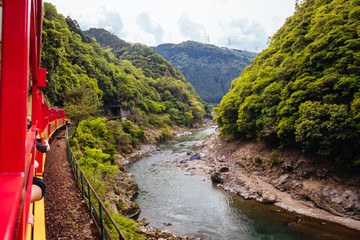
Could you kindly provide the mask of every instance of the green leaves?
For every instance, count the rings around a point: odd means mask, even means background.
[[[198,96],[191,84],[187,83],[181,72],[147,46],[140,44],[133,44],[127,43],[116,36],[102,29],[91,29],[85,33],[97,37],[103,47],[110,47],[111,49],[102,49],[99,43],[85,34],[80,28],[77,22],[69,17],[65,19],[62,15],[58,14],[54,6],[48,3],[44,3],[44,10],[42,66],[47,68],[47,87],[45,91],[46,98],[54,105],[66,107],[67,115],[77,122],[95,114],[99,109],[106,114],[113,105],[120,106],[131,113],[127,118],[144,127],[161,126],[168,123],[169,118],[163,119],[163,115],[177,110],[180,117],[170,115],[173,124],[188,126],[196,125],[200,122],[206,113],[210,114],[209,107]],[[100,102],[103,102],[103,108],[101,108]],[[132,143],[136,145],[134,138]]]
[[[81,120],[85,119],[95,114],[100,111],[102,104],[97,95],[94,89],[90,86],[80,86],[80,85],[72,88],[67,91],[65,98],[65,109],[67,117],[77,122]]]
[[[328,157],[332,155],[341,156],[339,155],[349,156],[349,145],[353,145],[356,144],[356,128],[354,120],[350,118],[347,106],[334,104],[323,104],[319,102],[314,102],[308,101],[300,105],[299,110],[300,116],[296,123],[295,138],[304,148],[307,151],[315,152],[320,155]]]
[[[360,69],[359,38],[360,21],[358,21],[358,8],[360,3],[358,0],[348,1],[339,0],[327,1],[314,0],[305,2],[296,8],[296,12],[272,38],[269,48],[260,53],[238,79],[234,80],[230,91],[215,110],[217,114],[215,120],[221,128],[221,134],[228,134],[233,137],[249,137],[277,141],[282,146],[296,146],[305,153],[337,160],[350,165],[355,163],[359,164],[360,156],[355,149],[359,149],[360,127],[360,108],[359,100],[360,84],[359,73]]]
[[[261,97],[257,95],[251,95],[245,99],[239,110],[238,115],[237,126],[238,124],[238,131],[242,133],[245,133],[245,136],[249,138],[252,137],[256,137],[257,131],[259,129],[261,129],[261,119],[257,117],[259,116],[263,107],[263,103]]]

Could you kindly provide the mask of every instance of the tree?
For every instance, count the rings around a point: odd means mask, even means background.
[[[360,0],[347,1],[343,0],[326,1],[322,0],[297,1],[295,14],[287,19],[285,23],[270,40],[269,47],[261,52],[232,84],[229,92],[215,109],[216,115],[215,120],[219,125],[221,133],[235,137],[240,137],[244,136],[277,144],[282,147],[296,148],[326,162],[337,160],[343,162],[343,166],[360,165],[360,159],[358,151],[359,147],[360,125],[360,80],[359,75],[360,67],[359,42],[360,12]]]
[[[299,106],[299,110],[300,116],[296,124],[296,132],[295,130],[296,141],[302,145],[304,150],[311,153],[316,152],[317,155],[328,157],[337,155],[339,161],[343,161],[343,159],[347,157],[352,158],[356,152],[353,147],[358,145],[357,142],[358,136],[356,133],[356,125],[350,114],[349,114],[347,106],[334,104],[325,104],[318,102],[307,101]]]
[[[68,90],[65,96],[65,108],[66,114],[71,120],[75,121],[75,130],[72,136],[72,138],[75,136],[77,127],[78,127],[80,121],[85,119],[99,112],[102,105],[102,103],[99,98],[95,91],[91,86],[87,85],[82,86],[78,85]]]

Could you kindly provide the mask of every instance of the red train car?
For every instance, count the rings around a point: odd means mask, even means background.
[[[41,175],[44,166],[42,154],[37,153],[35,145],[36,135],[40,134],[42,138],[48,139],[55,130],[65,124],[65,115],[64,110],[50,107],[43,95],[42,90],[46,85],[46,69],[40,68],[41,50],[41,40],[43,9],[42,0],[0,0],[1,36],[1,68],[0,91],[0,210],[1,214],[0,221],[0,239],[29,239],[28,233],[32,225],[28,224],[30,205],[31,186],[34,173],[34,160],[38,161],[40,165],[36,172]],[[28,119],[32,121],[28,129]]]

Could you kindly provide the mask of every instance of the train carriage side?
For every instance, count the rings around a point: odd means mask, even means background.
[[[40,176],[44,169],[44,156],[36,151],[35,143],[37,134],[47,140],[55,130],[65,124],[65,113],[63,109],[50,107],[43,95],[42,90],[46,85],[46,69],[40,68],[41,50],[41,37],[43,10],[43,0],[0,0],[0,53],[1,57],[0,68],[1,73],[0,84],[0,209],[2,216],[0,220],[0,239],[29,239],[33,237],[29,233],[32,227],[28,223],[31,206],[30,200],[32,180],[35,173]],[[39,167],[34,172],[34,164],[35,160],[39,162]]]

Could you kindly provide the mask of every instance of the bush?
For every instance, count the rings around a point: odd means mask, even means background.
[[[136,147],[140,141],[141,141],[144,139],[145,133],[143,129],[134,124],[129,120],[124,120],[126,121],[122,122],[123,131],[131,135],[131,143],[133,147]]]
[[[355,154],[354,149],[349,148],[348,146],[353,146],[357,143],[356,124],[350,116],[347,107],[344,105],[330,104],[323,104],[319,102],[314,102],[308,101],[300,105],[299,110],[300,116],[296,124],[296,130],[295,134],[297,142],[303,146],[304,151],[317,154],[321,156],[338,156],[338,160],[344,160],[339,158],[341,156],[349,156]]]

